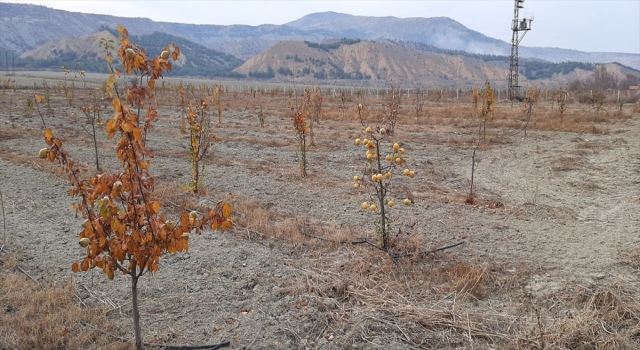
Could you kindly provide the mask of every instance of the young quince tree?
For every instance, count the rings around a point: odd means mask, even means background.
[[[485,88],[481,91],[479,96],[481,103],[480,115],[481,123],[480,127],[482,132],[482,138],[486,138],[486,125],[487,121],[495,118],[495,114],[496,100],[494,91],[491,87],[490,83],[487,81],[485,84]],[[475,95],[474,97],[474,106],[477,102]],[[477,95],[477,91],[473,92]]]
[[[200,106],[193,107],[189,105],[186,118],[189,124],[190,138],[191,181],[187,186],[188,191],[196,195],[199,191],[202,183],[202,175],[204,172],[204,164],[202,161],[210,147],[216,139],[213,133],[215,130],[211,124],[209,113],[209,106],[210,100],[206,99],[200,101]]]
[[[564,123],[563,122],[563,118],[567,109],[567,103],[569,99],[569,92],[567,88],[565,87],[560,87],[554,92],[554,97],[557,102],[557,104],[558,112],[560,116],[560,124]]]
[[[361,175],[357,175],[353,177],[354,182],[353,189],[362,191],[371,198],[361,204],[362,209],[372,211],[376,216],[375,225],[378,242],[381,248],[386,249],[390,246],[391,221],[390,214],[396,203],[393,198],[393,182],[399,175],[414,179],[415,171],[406,168],[406,150],[398,143],[392,143],[389,139],[393,133],[392,128],[396,123],[384,126],[364,127],[364,137],[355,139],[355,146],[363,146],[365,150],[364,159],[364,164]],[[405,205],[413,205],[412,196],[407,196],[402,200]],[[362,105],[357,106],[360,114],[362,110]]]
[[[299,152],[298,156],[300,169],[302,178],[307,176],[307,161],[306,157],[307,153],[307,138],[310,133],[309,120],[308,120],[311,113],[311,106],[312,102],[310,89],[306,89],[304,95],[300,104],[298,104],[296,100],[296,106],[290,106],[292,122],[298,143],[298,148]]]
[[[131,43],[126,29],[119,26],[120,45],[117,54],[125,74],[138,76],[141,85],[135,84],[123,93],[119,92],[115,83],[117,78],[124,73],[113,66],[114,59],[108,52],[106,56],[109,72],[106,87],[113,109],[113,115],[106,125],[107,136],[111,139],[117,138],[115,151],[122,167],[120,172],[99,174],[87,178],[82,175],[83,171],[64,148],[62,140],[54,135],[51,129],[45,129],[44,136],[47,147],[40,151],[40,157],[59,162],[66,173],[71,184],[70,195],[78,199],[73,205],[77,214],[85,218],[79,237],[79,244],[86,249],[84,257],[72,264],[72,272],[100,269],[111,281],[118,272],[130,277],[136,349],[142,349],[142,340],[137,290],[139,278],[146,273],[152,273],[158,270],[161,257],[165,254],[186,251],[189,245],[189,233],[194,232],[199,234],[206,228],[226,230],[232,227],[233,221],[230,217],[232,210],[231,204],[222,201],[205,213],[187,212],[184,206],[175,222],[169,219],[162,209],[161,199],[153,195],[155,180],[151,174],[145,135],[150,131],[157,114],[153,106],[155,81],[163,77],[163,72],[171,70],[171,59],[175,61],[180,53],[179,48],[170,44],[157,56],[149,57],[144,50]],[[144,108],[145,116],[137,113]]]

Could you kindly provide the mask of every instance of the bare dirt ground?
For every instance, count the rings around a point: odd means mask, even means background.
[[[227,93],[223,96],[223,123],[214,122],[219,139],[206,162],[204,183],[209,193],[191,200],[204,204],[227,198],[234,201],[237,226],[229,233],[208,232],[190,238],[189,253],[164,256],[159,272],[142,278],[140,289],[143,334],[146,342],[176,345],[205,345],[230,341],[233,349],[385,349],[596,348],[635,348],[640,346],[640,305],[636,300],[640,287],[633,251],[639,244],[640,114],[629,105],[619,114],[612,105],[599,114],[588,106],[572,102],[563,127],[549,122],[558,118],[548,102],[540,101],[525,137],[520,128],[523,109],[502,100],[497,120],[489,122],[486,139],[480,142],[475,180],[477,204],[465,204],[471,173],[471,156],[478,125],[468,97],[427,103],[424,116],[416,121],[410,99],[405,100],[393,140],[403,143],[415,179],[400,178],[395,188],[399,203],[409,190],[415,198],[415,205],[392,210],[396,252],[425,251],[463,241],[463,245],[434,254],[391,260],[388,254],[370,247],[336,241],[375,240],[372,214],[359,208],[370,197],[352,188],[352,177],[361,173],[363,151],[352,142],[363,133],[354,107],[361,101],[375,114],[383,100],[352,98],[343,111],[340,98],[325,97],[325,115],[315,129],[315,145],[308,149],[309,177],[299,178],[295,136],[287,114],[287,95]],[[44,91],[39,85],[34,89],[0,90],[0,189],[4,197],[7,250],[19,255],[18,266],[44,285],[65,285],[71,278],[80,304],[87,308],[104,307],[120,338],[133,340],[129,281],[120,275],[112,282],[98,271],[71,273],[71,264],[84,254],[77,244],[81,218],[74,218],[67,180],[54,164],[37,158],[38,150],[44,146],[42,121],[36,112],[28,114],[27,96]],[[187,138],[180,130],[178,94],[168,89],[158,93],[160,117],[148,143],[155,155],[150,171],[157,179],[156,189],[169,212],[188,197],[182,191],[189,178]],[[92,144],[83,119],[79,107],[91,103],[86,90],[76,90],[72,107],[62,93],[51,89],[53,116],[44,118],[75,158],[95,170]],[[118,171],[112,143],[100,129],[98,136],[100,161],[107,172]],[[265,108],[265,127],[260,127],[256,110],[261,103]],[[78,323],[63,325],[71,332],[85,332],[87,327]],[[109,108],[103,112],[103,121],[109,117]]]

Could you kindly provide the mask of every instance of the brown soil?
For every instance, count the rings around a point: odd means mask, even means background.
[[[410,100],[406,98],[393,140],[402,143],[416,178],[397,177],[394,195],[398,204],[410,193],[416,204],[393,207],[394,254],[422,252],[461,241],[463,245],[436,253],[391,260],[388,254],[365,244],[338,243],[366,239],[375,243],[374,216],[359,207],[371,197],[352,188],[352,176],[361,174],[363,151],[352,144],[362,131],[354,106],[362,100],[371,111],[383,100],[355,98],[342,111],[340,98],[326,98],[325,113],[330,117],[314,128],[316,145],[308,149],[308,178],[299,178],[294,130],[284,112],[288,107],[287,95],[228,93],[223,96],[223,123],[214,122],[219,139],[206,161],[204,184],[209,193],[191,200],[204,204],[227,198],[235,202],[237,226],[229,233],[208,232],[190,238],[190,252],[164,256],[158,274],[144,276],[139,287],[144,341],[175,345],[203,345],[231,341],[233,349],[288,349],[527,348],[637,348],[640,304],[632,297],[638,293],[637,253],[629,255],[638,245],[640,155],[637,138],[640,128],[639,114],[626,107],[621,117],[611,106],[597,122],[590,107],[571,103],[566,123],[560,126],[549,102],[541,102],[525,136],[520,130],[522,109],[500,101],[498,118],[490,122],[477,154],[475,205],[466,204],[477,119],[472,118],[470,98],[427,102],[425,116],[416,122]],[[68,182],[55,165],[36,157],[44,145],[40,116],[26,109],[26,97],[44,89],[0,89],[0,183],[6,215],[6,251],[22,251],[18,266],[43,283],[66,285],[70,278],[85,307],[107,307],[118,336],[133,340],[129,281],[121,275],[111,282],[98,271],[72,274],[70,264],[83,256],[76,239],[82,219],[74,217]],[[169,213],[187,198],[182,191],[189,178],[187,139],[180,131],[177,92],[160,92],[160,117],[148,144],[156,155],[150,168]],[[65,94],[52,91],[53,116],[44,120],[64,140],[71,155],[95,169],[91,139],[76,107],[68,107]],[[101,131],[98,136],[100,161],[108,173],[118,170],[112,142]],[[266,124],[260,128],[256,110],[261,103],[266,109]],[[87,91],[77,90],[75,104],[89,104]]]

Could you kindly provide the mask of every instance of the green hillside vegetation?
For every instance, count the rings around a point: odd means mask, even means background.
[[[55,58],[41,59],[36,59],[32,57],[22,58],[19,57],[9,58],[9,64],[4,59],[0,59],[0,66],[5,67],[9,66],[14,67],[19,70],[59,70],[63,66],[70,69],[84,70],[88,72],[106,72],[106,65],[104,58],[94,53],[79,55],[75,52],[63,51],[54,51]]]
[[[351,45],[359,43],[362,40],[358,39],[343,38],[338,41],[334,41],[319,43],[312,42],[308,41],[304,41],[305,44],[311,48],[316,48],[324,51],[328,51],[337,49],[343,45]]]
[[[567,74],[577,69],[581,69],[587,71],[593,71],[597,64],[571,61],[555,63],[536,59],[520,58],[519,63],[519,68],[520,74],[524,75],[527,79],[532,80],[551,78],[555,74]],[[480,60],[484,62],[495,64],[500,64],[503,66],[508,67],[510,63],[510,56],[499,55],[476,54],[458,50],[452,50],[442,49],[429,45],[421,43],[399,41],[398,43],[418,51],[425,52],[429,52],[468,57]]]
[[[567,62],[553,63],[542,61],[527,60],[519,64],[520,72],[525,75],[527,79],[532,80],[550,78],[555,74],[567,74],[577,69],[581,69],[587,71],[592,71],[595,69],[596,65],[592,63],[574,62]]]
[[[266,72],[251,72],[247,75],[252,78],[259,79],[270,79],[275,77],[275,73],[271,67],[268,67]],[[241,74],[237,73],[238,75],[242,76]]]

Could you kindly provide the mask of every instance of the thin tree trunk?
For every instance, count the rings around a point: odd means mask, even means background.
[[[133,317],[135,336],[135,344],[137,350],[143,350],[143,345],[140,324],[140,319],[138,301],[137,288],[137,284],[139,276],[136,276],[136,268],[131,272],[132,284],[131,282],[132,303],[133,313]]]
[[[385,195],[382,181],[378,182],[380,188],[378,196],[381,213],[381,248],[386,249],[388,248],[388,235],[386,223],[385,202]],[[376,153],[377,157],[378,173],[382,172],[381,162],[381,158],[379,150],[380,144],[379,140],[376,140]]]
[[[302,177],[306,177],[307,176],[306,167],[306,137],[303,137],[302,140],[301,146],[302,160],[301,167],[302,173]]]
[[[91,121],[92,127],[92,133],[94,144],[95,155],[96,161],[96,167],[97,171],[101,171],[101,169],[99,163],[99,158],[98,153],[96,136],[95,123],[95,115],[94,115]]]
[[[198,193],[199,177],[199,171],[198,162],[194,162],[194,171],[193,188],[193,193],[196,194]]]
[[[387,250],[389,243],[389,232],[387,232],[387,228],[385,208],[385,201],[384,203],[385,197],[383,191],[384,191],[382,181],[379,182],[380,188],[379,204],[381,211],[381,218],[382,248]]]
[[[475,169],[475,157],[477,148],[474,148],[473,150],[472,159],[471,180],[470,185],[469,198],[472,198],[473,194],[474,177]]]

